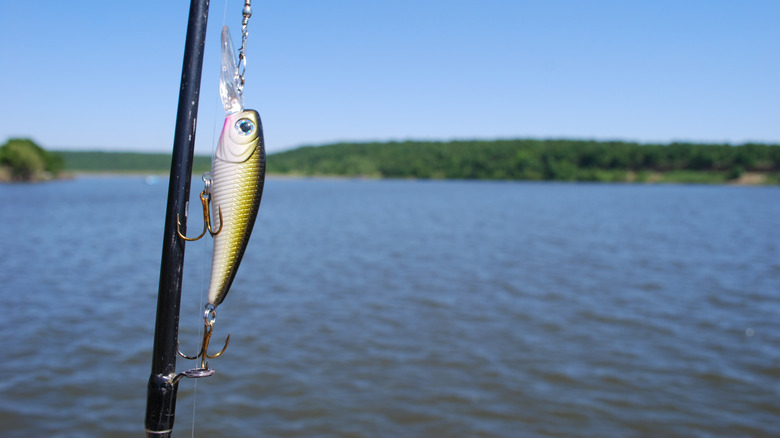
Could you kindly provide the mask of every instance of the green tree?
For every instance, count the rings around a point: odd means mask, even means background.
[[[45,163],[42,156],[33,148],[21,141],[10,140],[7,144],[3,146],[0,152],[0,164],[9,167],[12,178],[18,181],[28,181],[33,179],[45,169]]]
[[[0,149],[0,166],[7,168],[12,178],[18,181],[30,181],[58,175],[64,169],[64,163],[62,157],[56,154],[49,153],[29,139],[9,139]]]

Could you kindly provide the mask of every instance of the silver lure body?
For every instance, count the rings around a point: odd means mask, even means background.
[[[221,227],[219,233],[215,235],[210,283],[208,293],[208,303],[216,307],[224,300],[233,282],[252,232],[261,200],[264,183],[266,158],[261,121],[258,113],[251,109],[227,115],[212,164],[211,179],[211,201],[212,209],[219,209],[223,221],[215,214],[215,228]]]

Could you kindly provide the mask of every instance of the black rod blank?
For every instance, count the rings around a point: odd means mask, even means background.
[[[185,242],[177,236],[177,216],[184,218],[189,197],[199,96],[208,14],[209,0],[191,0],[185,46],[172,157],[163,241],[151,375],[149,381],[145,424],[147,437],[157,437],[170,436],[174,424],[176,397],[178,385],[171,380],[175,374]],[[186,232],[186,224],[182,224],[182,232]]]

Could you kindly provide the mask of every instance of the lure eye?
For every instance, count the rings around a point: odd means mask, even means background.
[[[235,128],[238,134],[245,136],[251,135],[255,129],[255,125],[253,121],[247,118],[242,118],[235,123]]]

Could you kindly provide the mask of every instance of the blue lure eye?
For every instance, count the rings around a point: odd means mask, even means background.
[[[242,135],[247,136],[253,133],[255,129],[255,125],[253,121],[247,118],[242,118],[235,123],[235,128],[238,133]]]

